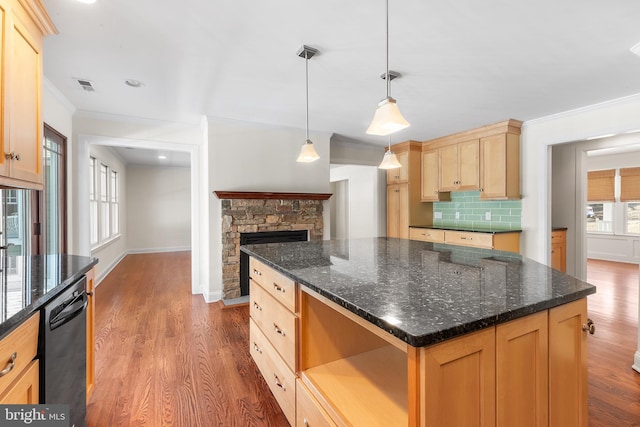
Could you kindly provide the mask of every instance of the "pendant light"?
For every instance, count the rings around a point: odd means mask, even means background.
[[[390,96],[389,60],[389,23],[388,0],[386,0],[386,71],[385,75],[386,85],[386,98],[379,102],[378,106],[375,112],[374,117],[369,127],[366,131],[367,134],[385,136],[403,129],[410,125],[400,112],[395,99]]]
[[[298,157],[296,161],[306,163],[312,162],[320,158],[315,149],[312,142],[309,138],[309,108],[308,71],[308,65],[309,59],[319,52],[316,49],[303,45],[297,53],[297,55],[305,59],[306,83],[306,141],[302,146]]]
[[[391,138],[389,135],[389,142],[388,149],[385,153],[383,159],[378,168],[383,169],[396,169],[402,166],[398,160],[396,155],[392,152],[391,147]]]

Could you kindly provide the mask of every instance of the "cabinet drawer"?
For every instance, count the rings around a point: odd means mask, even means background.
[[[296,427],[336,427],[336,425],[316,400],[310,393],[300,380],[297,380],[296,389]]]
[[[297,334],[297,317],[283,306],[270,294],[252,280],[250,280],[250,316],[261,330],[284,360],[291,370],[296,371],[296,353],[295,338]]]
[[[38,360],[33,360],[27,367],[24,372],[12,383],[7,388],[0,396],[0,404],[39,404],[39,364]]]
[[[6,374],[0,377],[0,393],[3,393],[8,386],[23,372],[36,355],[37,349],[39,325],[39,313],[36,313],[21,325],[0,341],[0,371],[11,368]]]
[[[553,231],[551,235],[551,242],[552,244],[556,243],[561,244],[561,243],[565,243],[565,239],[566,233],[563,231]]]
[[[445,241],[445,230],[437,230],[425,228],[409,228],[409,238],[412,240],[417,240],[421,241],[441,243]]]
[[[251,256],[249,274],[252,279],[266,290],[288,309],[292,312],[296,312],[295,282],[289,278],[274,270]]]
[[[451,244],[469,246],[493,249],[493,235],[484,233],[463,232],[451,231],[447,231],[445,234],[445,242]]]
[[[255,362],[282,410],[291,425],[295,427],[295,397],[296,379],[294,374],[286,365],[278,355],[267,339],[262,333],[259,327],[250,319],[250,352]]]

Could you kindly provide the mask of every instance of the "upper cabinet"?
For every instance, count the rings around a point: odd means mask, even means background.
[[[409,172],[410,168],[409,161],[409,150],[404,147],[400,148],[395,148],[392,150],[399,162],[402,166],[400,168],[392,169],[387,170],[387,185],[393,184],[406,183],[409,181]]]
[[[439,156],[439,191],[443,192],[454,191],[459,191],[478,190],[479,186],[479,141],[476,139],[443,147],[438,150]]]
[[[427,149],[423,148],[421,166],[421,202],[446,201],[450,201],[450,193],[446,193],[440,192],[440,183],[439,150]]]
[[[443,200],[443,196],[449,192],[479,190],[481,199],[488,200],[520,199],[520,131],[522,122],[512,119],[507,121],[423,142],[423,156],[422,201]],[[432,158],[425,158],[426,152],[431,154],[437,151],[438,165],[434,166]],[[438,178],[438,190],[432,189],[434,172]]]
[[[0,58],[0,89],[3,95],[0,99],[2,116],[0,120],[0,185],[19,188],[42,189],[42,137],[43,123],[41,115],[42,101],[42,55],[43,37],[57,32],[40,0],[0,0],[1,33]]]

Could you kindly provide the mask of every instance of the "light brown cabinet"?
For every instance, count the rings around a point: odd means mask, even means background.
[[[480,199],[494,200],[505,199],[520,199],[520,193],[519,182],[520,170],[519,135],[504,133],[486,137],[480,139]]]
[[[0,65],[0,89],[4,95],[0,98],[0,110],[4,113],[0,122],[0,185],[23,188],[42,189],[42,137],[43,123],[41,115],[42,65],[42,49],[44,36],[56,33],[56,30],[40,0],[0,0],[0,14],[2,28],[0,54],[2,61]]]
[[[432,205],[421,201],[421,160],[422,152],[421,143],[414,141],[407,141],[392,146],[392,150],[398,157],[403,166],[400,168],[387,171],[387,237],[409,238],[409,224],[430,224],[432,220]]]
[[[520,244],[520,233],[516,231],[512,232],[490,233],[435,229],[418,227],[410,227],[409,239],[437,243],[444,243],[456,245],[498,250],[518,253]]]
[[[0,361],[4,374],[0,375],[0,404],[37,404],[39,400],[38,390],[39,366],[37,360],[33,360],[37,352],[40,313],[36,313],[0,341]]]
[[[298,320],[296,313],[297,309],[297,287],[295,282],[257,260],[251,256],[249,265],[250,284],[250,352],[255,362],[291,425],[296,426],[296,384]]]
[[[557,230],[553,230],[551,234],[551,267],[560,271],[564,273],[566,272],[566,230],[559,229]]]
[[[575,426],[584,427],[588,426],[588,415],[587,392],[588,381],[587,372],[587,336],[588,324],[586,299],[576,301],[549,310],[549,426],[554,427]]]
[[[95,288],[95,268],[93,268],[85,274],[86,278],[86,288],[88,299],[86,315],[86,400],[89,401],[93,393],[95,385],[95,296],[94,292]]]
[[[446,201],[450,201],[450,193],[446,192],[440,192],[439,185],[440,178],[439,173],[440,169],[439,164],[438,150],[428,150],[422,151],[421,172],[421,202]]]
[[[439,162],[439,192],[477,190],[479,187],[479,141],[476,139],[443,147],[438,150]]]
[[[519,144],[522,122],[513,119],[423,142],[423,151],[437,150],[439,162],[439,180],[438,189],[441,193],[455,191],[462,191],[479,190],[481,200],[497,200],[520,199],[520,151]],[[427,188],[422,191],[426,195],[431,189]]]

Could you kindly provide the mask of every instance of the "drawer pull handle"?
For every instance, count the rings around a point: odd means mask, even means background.
[[[307,419],[305,418],[303,418],[303,422],[305,427],[308,427],[309,425],[309,423]]]
[[[259,353],[262,354],[262,349],[257,345],[258,344],[254,342],[254,350]]]
[[[15,365],[15,361],[17,357],[17,352],[14,352],[11,356],[9,361],[6,366],[1,372],[0,370],[0,377],[1,377],[9,373],[13,369]]]
[[[259,271],[255,269],[253,271],[255,275],[260,276],[263,274]]]
[[[280,387],[283,391],[286,391],[286,387],[285,387],[284,383],[281,382],[276,374],[274,374],[274,379],[276,386]]]
[[[284,293],[286,292],[285,288],[284,288],[280,286],[276,283],[274,281],[273,286],[276,291],[278,291]]]
[[[254,308],[260,311],[262,311],[262,307],[256,302],[254,302]]]
[[[462,237],[459,239],[463,240],[467,240],[471,241],[474,239],[471,237]]]
[[[284,337],[286,335],[284,330],[280,329],[276,323],[273,324],[274,328],[274,331],[278,334],[279,334]]]
[[[593,323],[592,319],[588,319],[586,324],[583,324],[582,327],[583,331],[588,332],[593,335],[595,332],[596,328],[594,322]]]

